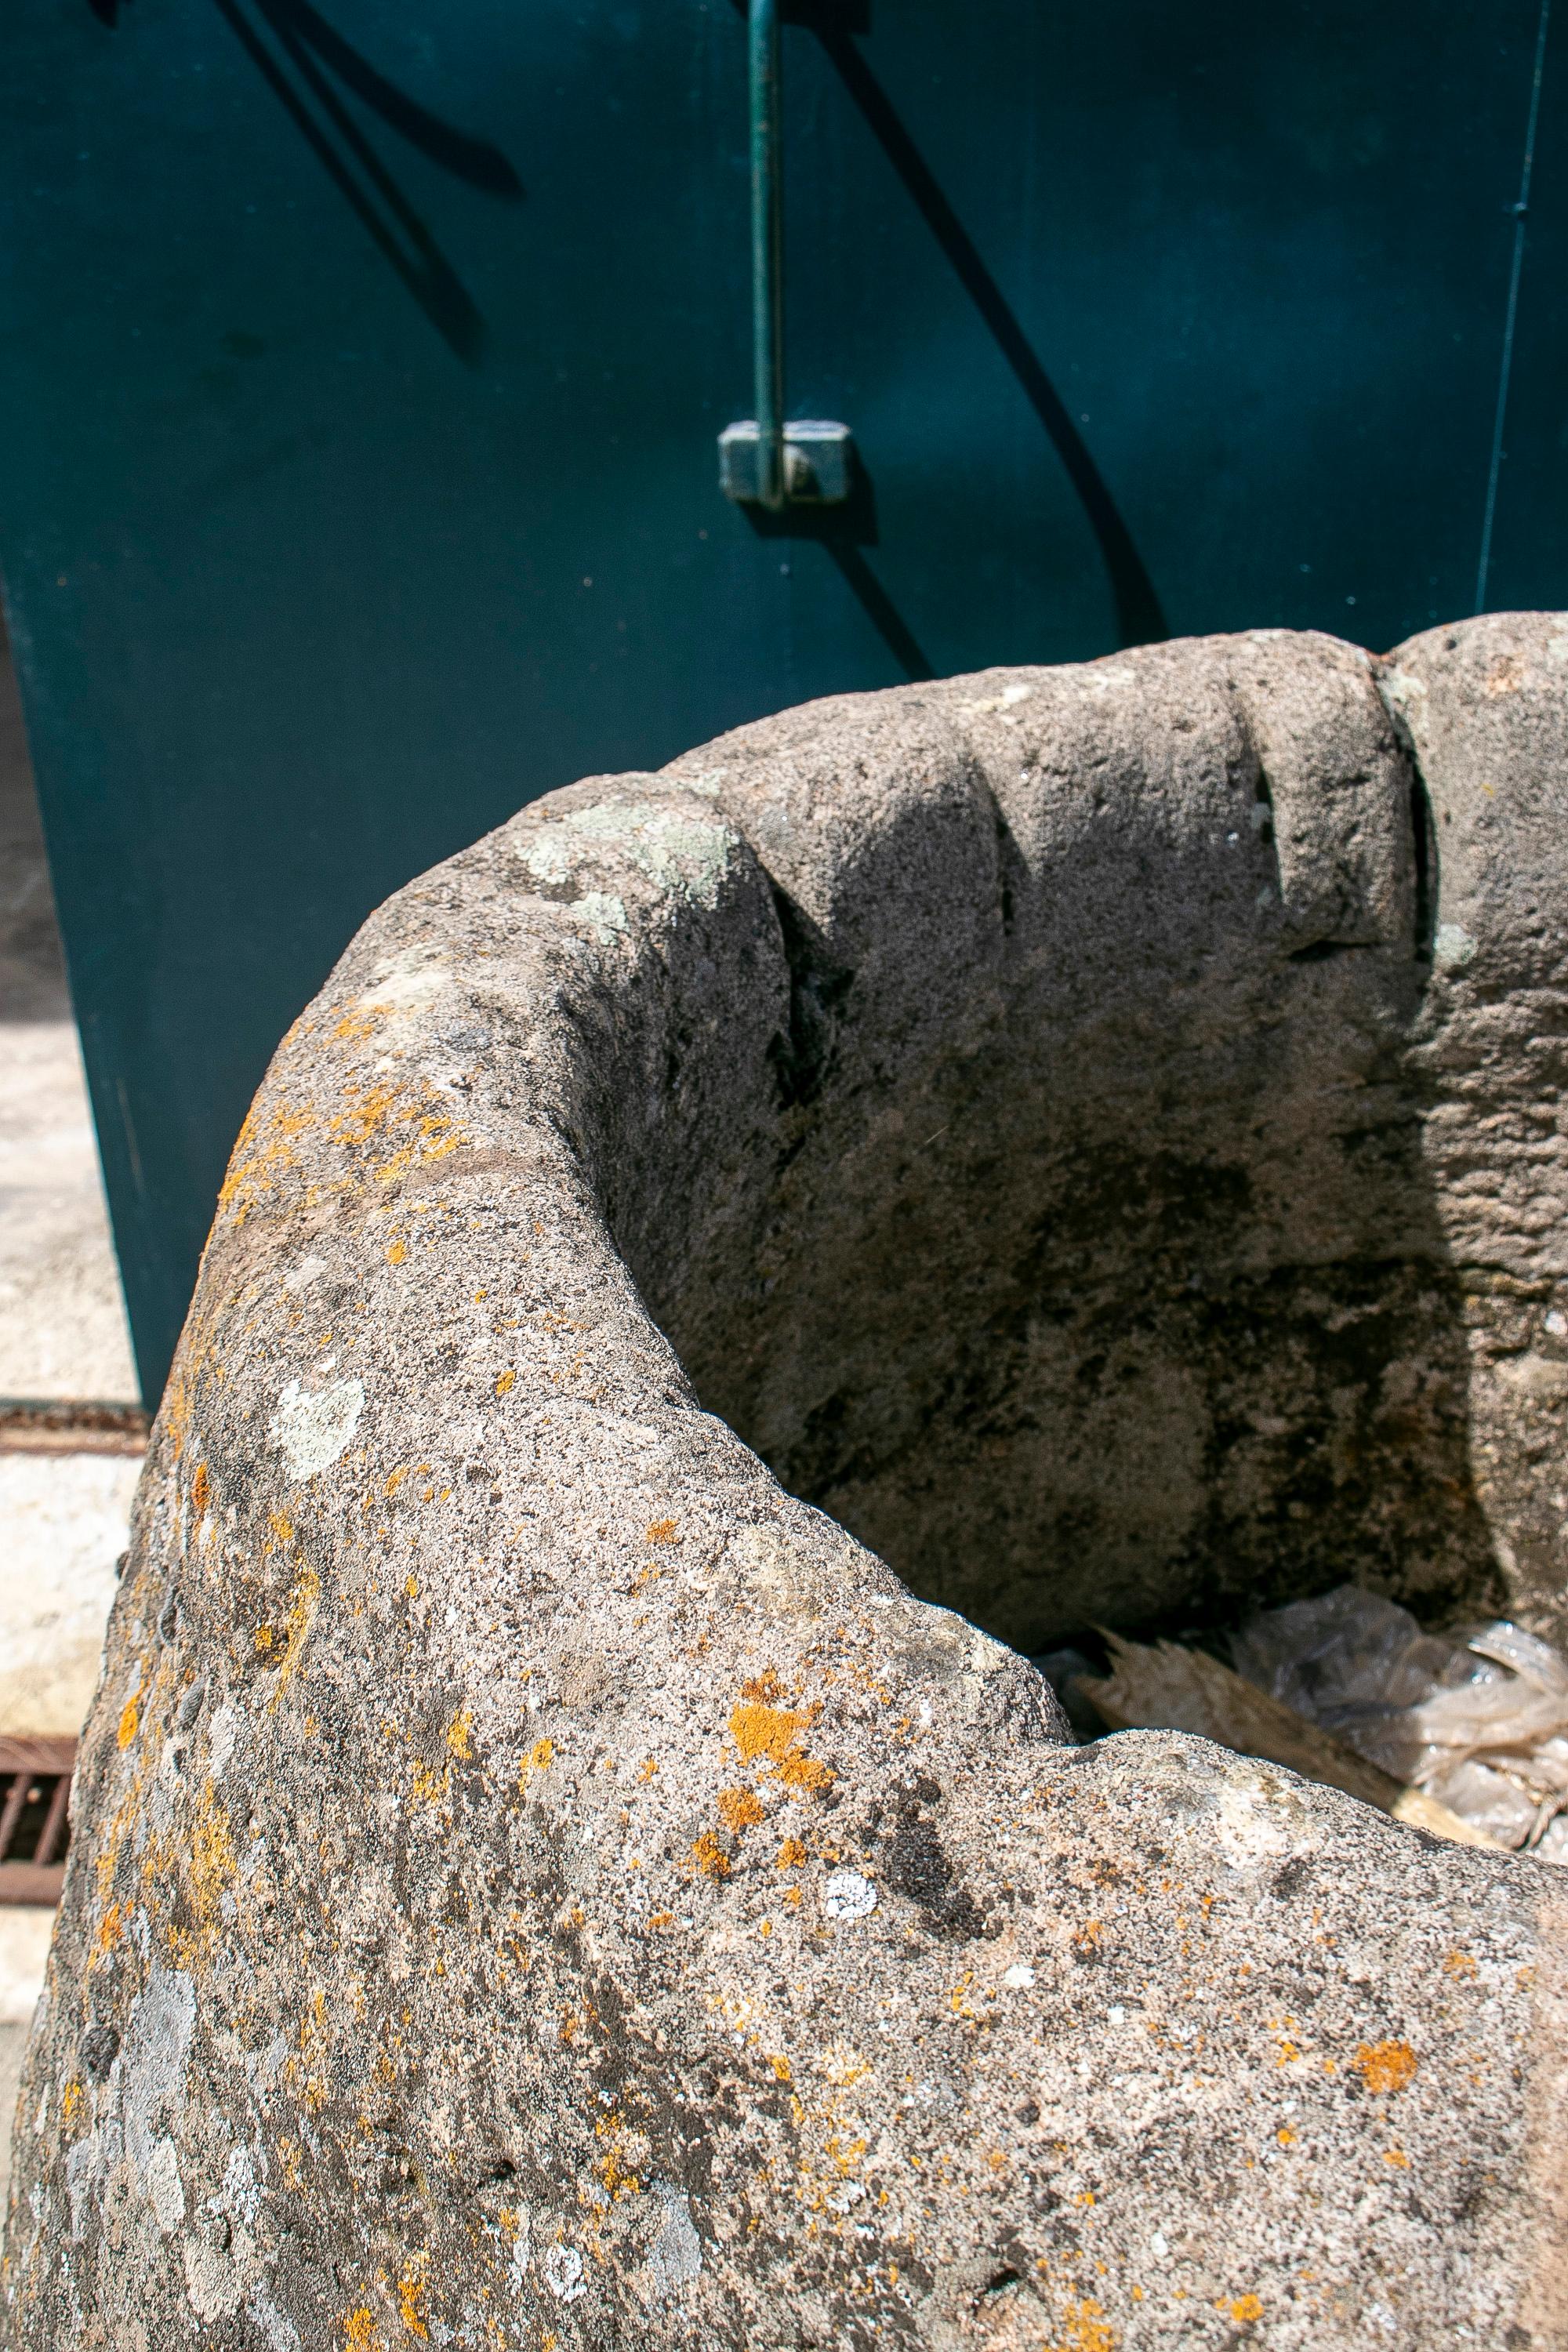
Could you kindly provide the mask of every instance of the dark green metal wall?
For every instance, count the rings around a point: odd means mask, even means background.
[[[720,728],[811,695],[1006,660],[1077,658],[1150,635],[1265,624],[1324,626],[1377,646],[1474,605],[1541,0],[1279,0],[1270,7],[1121,0],[1095,9],[985,0],[812,5],[784,31],[791,409],[851,425],[871,483],[841,539],[761,533],[716,492],[715,434],[749,407],[744,26],[728,0],[12,0],[0,44],[0,551],[137,1349],[149,1394],[160,1387],[228,1145],[270,1048],[365,912],[395,886],[539,793],[586,772],[656,763]],[[1545,58],[1488,603],[1563,601],[1567,61]]]

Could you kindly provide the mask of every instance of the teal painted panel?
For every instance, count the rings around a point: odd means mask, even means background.
[[[731,0],[12,0],[0,124],[0,551],[115,1224],[145,1386],[160,1389],[229,1143],[268,1052],[365,912],[393,887],[541,792],[588,772],[654,764],[721,728],[812,695],[1001,661],[1082,658],[1138,637],[1263,624],[1322,626],[1378,645],[1473,604],[1540,13],[1538,0],[1184,7],[1137,0],[1091,12],[987,0],[801,8],[784,31],[788,334],[793,411],[850,423],[869,478],[844,538],[760,531],[717,494],[714,436],[749,404],[744,37]],[[1565,443],[1564,121],[1568,79],[1546,55],[1488,593],[1492,605],[1563,602]]]

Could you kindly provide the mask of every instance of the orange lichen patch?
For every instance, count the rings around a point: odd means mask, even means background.
[[[412,2268],[403,2273],[398,2285],[400,2315],[405,2329],[410,2334],[428,2340],[428,2331],[419,2308],[425,2292],[419,2270]]]
[[[350,1099],[350,1108],[331,1122],[333,1136],[353,1149],[364,1145],[395,1117],[406,1119],[419,1116],[417,1104],[408,1102],[397,1086],[384,1083],[365,1089],[351,1084],[342,1090]]]
[[[222,1368],[214,1361],[214,1337],[226,1300],[205,1305],[199,1297],[193,1304],[165,1389],[161,1412],[165,1441],[175,1462],[182,1460],[190,1433],[199,1383],[209,1370],[215,1378],[222,1380]]]
[[[107,1824],[100,1821],[93,1864],[98,1903],[106,1909],[111,1901],[125,1843],[142,1818],[142,1804],[148,1771],[145,1749],[132,1769],[129,1786],[122,1789]],[[89,1965],[96,1965],[102,1954],[95,1951]],[[126,1925],[130,1924],[128,1901]]]
[[[782,2053],[765,2053],[777,2080],[787,2084],[793,2079],[790,2063],[787,2057]]]
[[[791,1836],[785,1839],[781,1845],[776,1861],[776,1867],[782,1870],[796,1870],[804,1868],[808,1859],[807,1850],[798,1838]]]
[[[358,1043],[373,1034],[386,1008],[383,1006],[372,1006],[346,1013],[334,1027],[331,1033],[334,1039],[347,1043]]]
[[[503,1397],[510,1391],[515,1384],[517,1376],[515,1369],[509,1368],[501,1372],[498,1377],[495,1383],[495,1392],[498,1397]]]
[[[205,1516],[210,1508],[211,1490],[208,1470],[205,1462],[197,1465],[192,1482],[192,1501],[194,1509],[198,1518]]]
[[[1072,1948],[1082,1957],[1088,1957],[1095,1951],[1103,1932],[1102,1922],[1092,1918],[1086,1921],[1071,1937]]]
[[[730,1874],[731,1863],[712,1832],[704,1831],[692,1844],[691,1854],[699,1868],[710,1877],[718,1880]]]
[[[618,2148],[612,2147],[598,2162],[597,2168],[611,2203],[621,2198],[639,2194],[642,2187],[641,2179],[627,2167]]]
[[[437,1099],[426,1087],[420,1097],[410,1097],[395,1084],[384,1083],[372,1087],[344,1087],[350,1107],[331,1122],[332,1137],[351,1150],[359,1150],[397,1128],[416,1123],[417,1132],[373,1171],[380,1181],[393,1181],[414,1165],[443,1157],[467,1140],[467,1134],[441,1111],[427,1107]]]
[[[343,2317],[344,2343],[349,2352],[375,2352],[384,2342],[368,2306],[362,2305]]]
[[[294,1141],[315,1124],[315,1111],[281,1103],[273,1109],[263,1130],[254,1106],[243,1123],[218,1195],[219,1208],[232,1208],[241,1224],[259,1197],[275,1189],[281,1177],[299,1164]]]
[[[1279,2127],[1276,2135],[1278,2143],[1282,2147],[1289,2147],[1295,2143],[1299,2135],[1289,2126]]]
[[[427,1117],[421,1119],[418,1137],[374,1171],[376,1180],[384,1184],[394,1183],[416,1165],[422,1166],[448,1155],[468,1141],[468,1131],[442,1118]]]
[[[446,1736],[447,1748],[455,1755],[465,1761],[472,1758],[473,1750],[470,1737],[473,1718],[471,1709],[460,1710],[448,1727]]]
[[[408,1256],[408,1245],[406,1240],[401,1236],[396,1236],[389,1244],[385,1252],[386,1261],[395,1265],[400,1265],[405,1262]]]
[[[401,1465],[392,1469],[384,1482],[384,1492],[387,1497],[394,1496],[409,1474],[408,1465]]]
[[[822,2053],[820,2063],[821,2071],[829,2082],[838,2088],[847,2088],[872,2074],[872,2066],[860,2053],[843,2041],[836,2041]],[[864,2150],[864,2141],[856,2143],[857,2153]]]
[[[313,1569],[307,1567],[297,1582],[284,1622],[287,1643],[279,1665],[278,1684],[269,1704],[269,1711],[276,1711],[297,1668],[302,1650],[315,1619],[321,1597],[321,1579]]]
[[[1391,2147],[1384,2152],[1384,2162],[1399,2169],[1409,2169],[1409,2160],[1406,2155],[1397,2147]]]
[[[1454,1949],[1446,1956],[1444,1964],[1446,1970],[1456,1977],[1473,1978],[1478,1974],[1478,1963],[1472,1956],[1459,1949]]]
[[[525,1792],[532,1775],[549,1769],[554,1755],[553,1742],[548,1738],[541,1738],[523,1759],[519,1773],[519,1790]]]
[[[277,1546],[287,1548],[294,1542],[295,1526],[283,1512],[272,1511],[268,1515],[268,1524],[271,1535]],[[264,1548],[268,1550],[273,1547],[268,1546]]]
[[[742,1764],[757,1769],[773,1769],[787,1787],[821,1792],[832,1786],[833,1774],[827,1766],[805,1754],[799,1737],[816,1719],[820,1708],[796,1710],[779,1706],[773,1702],[781,1695],[777,1675],[770,1669],[762,1676],[747,1681],[728,1722]]]
[[[62,2097],[62,2108],[64,2123],[68,2130],[72,2126],[83,2103],[83,2090],[79,2080],[72,2079],[65,2086]]]
[[[658,1765],[657,1758],[650,1756],[645,1759],[637,1772],[637,1780],[645,1783],[652,1779],[658,1772]]]
[[[1115,2352],[1118,2339],[1114,2330],[1105,2320],[1103,2305],[1095,2298],[1082,2298],[1066,2315],[1066,2331],[1059,2343],[1044,2347],[1044,2352]]]
[[[188,1868],[193,1900],[200,1923],[209,1930],[216,1925],[221,1895],[236,1874],[237,1861],[228,1811],[216,1802],[213,1783],[207,1781],[196,1810]]]
[[[110,1906],[103,1915],[95,1937],[95,1945],[99,1953],[107,1954],[119,1941],[123,1931],[124,1922],[121,1905],[117,1902]]]
[[[140,1718],[138,1698],[133,1696],[124,1706],[119,1719],[117,1733],[118,1747],[122,1750],[129,1747],[137,1736]]]
[[[719,1811],[727,1827],[737,1833],[764,1820],[764,1809],[753,1791],[742,1788],[721,1790],[718,1801]]]
[[[265,1653],[270,1651],[275,1642],[275,1635],[272,1627],[266,1625],[261,1625],[255,1628],[253,1633],[253,1644],[258,1652]]]
[[[1359,2045],[1353,2063],[1363,2078],[1368,2091],[1375,2096],[1386,2095],[1406,2087],[1417,2072],[1417,2059],[1409,2045],[1404,2042],[1384,2041],[1373,2045]]]
[[[949,2006],[952,2014],[978,2022],[978,2014],[968,1999],[969,1990],[973,1982],[973,1970],[964,1971],[958,1983],[949,1992]]]
[[[673,1544],[677,1539],[677,1521],[670,1517],[650,1523],[646,1531],[646,1539],[651,1545],[666,1546]]]

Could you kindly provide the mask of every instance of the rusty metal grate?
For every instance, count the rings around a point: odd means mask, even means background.
[[[0,1397],[0,1453],[99,1454],[137,1456],[146,1452],[148,1417],[140,1407],[88,1401],[31,1400]]]
[[[59,1901],[68,1835],[68,1805],[77,1743],[69,1739],[0,1737],[0,1904],[52,1906]]]

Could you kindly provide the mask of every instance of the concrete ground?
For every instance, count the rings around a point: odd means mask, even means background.
[[[0,1735],[75,1736],[97,1679],[102,1633],[140,1464],[134,1456],[70,1447],[68,1410],[52,1416],[68,1425],[44,1452],[16,1405],[134,1403],[136,1386],[14,675],[0,638]],[[52,1916],[47,1910],[0,1906],[0,2205],[7,2181],[9,2132],[28,2022],[41,1986]]]
[[[136,1386],[70,1004],[14,672],[0,641],[0,1399],[135,1400]]]

